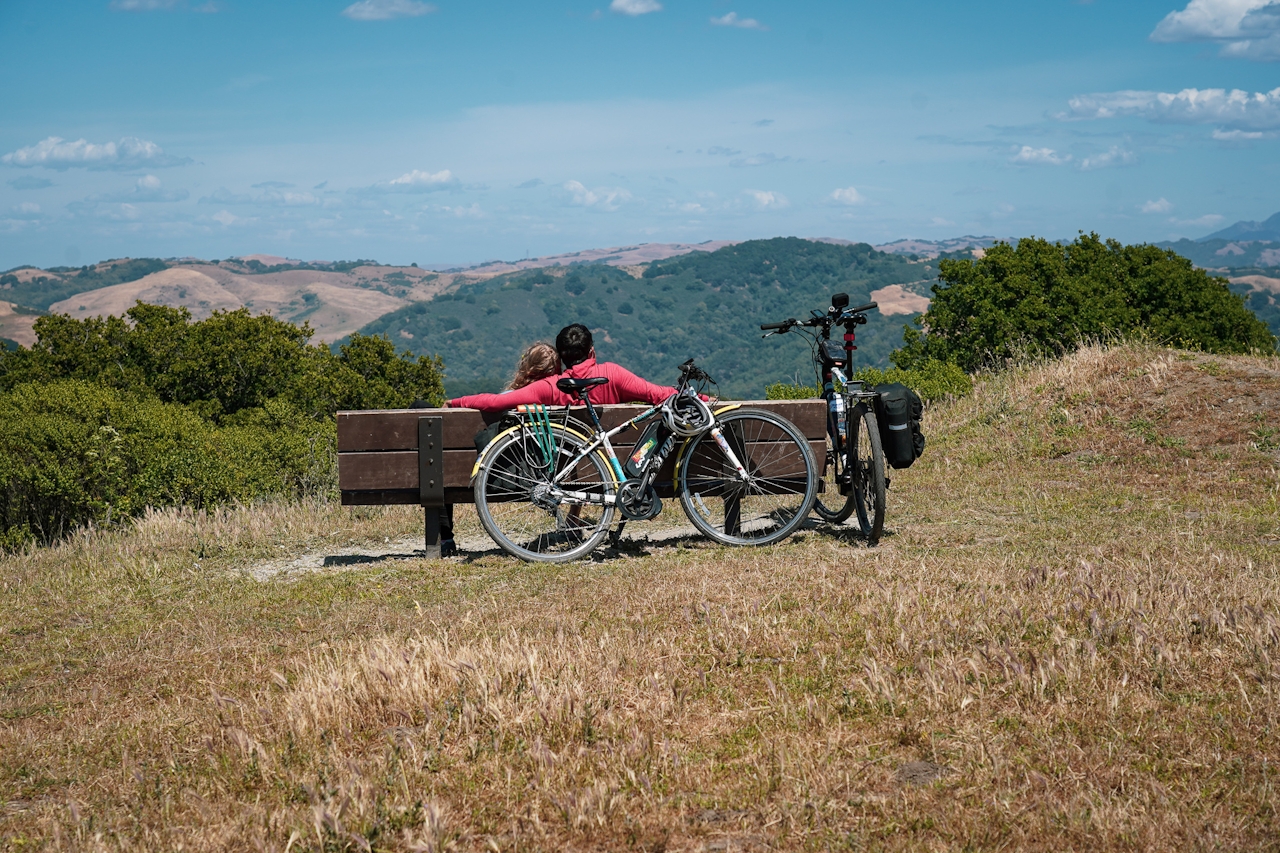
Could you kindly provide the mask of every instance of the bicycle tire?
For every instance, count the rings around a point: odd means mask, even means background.
[[[822,488],[815,497],[814,512],[824,521],[835,524],[840,524],[846,521],[855,510],[855,499],[853,491],[848,483],[844,483],[845,492],[841,494],[841,480],[847,477],[846,448],[838,433],[834,419],[829,416],[827,427],[826,458],[821,478]]]
[[[852,475],[851,493],[861,531],[871,545],[877,544],[883,532],[886,501],[885,462],[877,419],[873,410],[864,403],[859,403],[854,409],[849,419],[850,438],[847,464]]]
[[[733,545],[768,545],[786,538],[804,522],[812,508],[817,486],[816,466],[807,440],[791,422],[766,410],[738,409],[716,417],[724,437],[752,479],[744,484],[710,430],[690,439],[683,445],[678,465],[677,489],[686,515],[698,530],[719,543]]]
[[[607,535],[617,509],[610,504],[556,502],[548,493],[551,477],[573,464],[573,470],[559,481],[564,489],[616,497],[618,484],[609,464],[598,451],[580,457],[586,441],[557,424],[551,425],[557,446],[553,467],[545,464],[541,447],[530,430],[518,429],[498,438],[477,474],[473,488],[478,517],[487,532],[504,551],[526,561],[556,563],[580,559],[591,553]]]

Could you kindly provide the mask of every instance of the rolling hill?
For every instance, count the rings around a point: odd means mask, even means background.
[[[936,276],[936,264],[878,251],[866,244],[843,245],[792,238],[740,242],[712,252],[696,252],[655,262],[644,270],[596,264],[513,273],[463,285],[426,303],[415,304],[383,316],[360,330],[365,334],[384,334],[415,352],[440,354],[445,361],[450,395],[501,388],[523,347],[538,339],[551,339],[567,322],[582,322],[593,328],[600,358],[618,361],[653,381],[674,382],[676,365],[693,356],[720,382],[722,393],[739,398],[761,396],[767,383],[811,376],[808,351],[797,336],[761,341],[758,324],[825,309],[833,292],[848,291],[854,304],[873,300],[872,293],[885,291],[887,309],[912,314]],[[884,366],[900,340],[904,317],[876,314],[858,333],[864,365]]]

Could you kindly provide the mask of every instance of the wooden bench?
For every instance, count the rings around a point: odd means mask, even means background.
[[[426,552],[429,557],[440,556],[441,540],[452,540],[452,504],[474,502],[470,478],[477,455],[473,441],[477,433],[503,416],[499,413],[485,414],[473,409],[428,408],[368,411],[346,411],[337,413],[337,438],[340,488],[342,505],[420,505],[424,507]],[[790,420],[808,439],[819,467],[825,463],[826,402],[820,400],[748,401],[740,405],[770,410]],[[612,405],[596,407],[603,425],[609,429],[621,424],[644,409],[637,405]],[[673,497],[674,452],[660,471],[655,484],[660,497]],[[640,432],[631,429],[612,440],[619,459],[627,455]],[[576,412],[585,421],[585,411]]]

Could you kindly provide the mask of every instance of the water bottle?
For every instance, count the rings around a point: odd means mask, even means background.
[[[843,443],[847,435],[847,422],[846,403],[843,394],[835,391],[829,401],[829,410],[833,419],[836,424],[838,433]]]
[[[835,416],[838,432],[843,442],[847,437],[847,421],[846,400],[842,393],[835,392],[831,400],[830,410]],[[832,371],[833,377],[833,391],[836,383],[847,390],[847,380],[841,370],[837,367],[833,367]]]

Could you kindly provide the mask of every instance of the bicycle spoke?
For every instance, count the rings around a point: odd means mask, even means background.
[[[740,410],[723,417],[724,439],[747,473],[745,480],[710,434],[691,439],[681,473],[681,499],[692,522],[706,534],[726,544],[765,544],[784,538],[800,524],[812,501],[816,480],[807,443],[789,423],[767,412]]]
[[[616,492],[612,476],[597,455],[579,456],[584,444],[571,434],[555,427],[558,451],[551,468],[543,463],[542,449],[532,437],[514,433],[486,459],[475,485],[477,508],[485,528],[501,547],[524,560],[559,561],[586,556],[605,535],[614,515],[614,507],[605,503]],[[566,493],[579,493],[599,500],[567,497]]]

